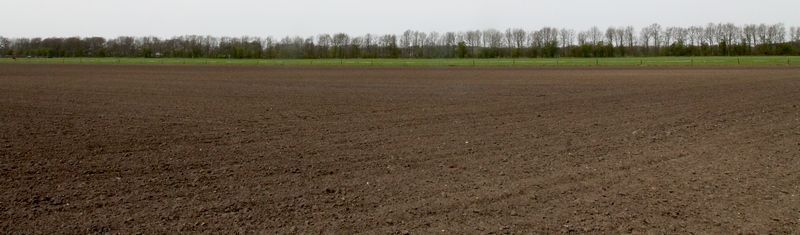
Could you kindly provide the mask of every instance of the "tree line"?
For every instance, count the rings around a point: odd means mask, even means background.
[[[276,59],[347,58],[499,58],[608,57],[649,56],[735,56],[758,55],[800,55],[800,27],[787,28],[784,24],[757,24],[737,25],[730,23],[710,23],[705,25],[686,27],[664,27],[659,24],[653,24],[638,30],[632,26],[600,28],[594,27],[580,31],[570,29],[546,27],[534,30],[511,28],[502,31],[494,29],[453,32],[424,32],[408,30],[399,35],[393,34],[352,36],[344,33],[324,34],[308,37],[220,37],[191,35],[168,38],[123,36],[114,38],[91,37],[9,38],[0,36],[0,55],[10,57],[162,57],[189,58],[253,58]]]

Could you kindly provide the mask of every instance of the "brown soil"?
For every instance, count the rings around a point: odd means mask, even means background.
[[[653,233],[699,232],[706,233],[800,233],[800,68],[617,69],[405,69],[293,68],[178,66],[0,65],[0,230],[11,233],[173,233],[177,232],[376,233],[558,233],[562,232]]]

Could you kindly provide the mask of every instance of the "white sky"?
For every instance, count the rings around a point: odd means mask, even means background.
[[[519,27],[530,30],[546,26],[570,28],[580,30],[596,25],[602,28],[609,26],[634,25],[638,28],[656,22],[666,26],[684,26],[711,22],[754,23],[784,23],[788,26],[800,26],[800,0],[765,0],[751,1],[729,0],[535,0],[386,0],[229,0],[225,1],[199,0],[1,0],[0,5],[0,37],[94,36],[113,37],[122,35],[167,37],[191,34],[222,36],[309,36],[325,33],[345,32],[354,35],[369,33],[400,33],[407,29],[426,31],[459,31],[475,29]]]

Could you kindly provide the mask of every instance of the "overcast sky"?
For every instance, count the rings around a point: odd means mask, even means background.
[[[344,32],[354,35],[369,33],[400,33],[407,29],[426,31],[458,31],[476,29],[517,27],[531,29],[547,26],[580,30],[596,25],[602,28],[609,26],[633,25],[638,28],[656,22],[666,26],[684,26],[711,22],[754,23],[784,23],[788,26],[800,26],[800,0],[769,0],[747,1],[721,0],[530,0],[329,0],[228,0],[224,1],[200,0],[6,0],[1,5],[0,36],[13,37],[84,36],[114,37],[122,35],[166,37],[191,34],[222,36],[309,36],[324,33]]]

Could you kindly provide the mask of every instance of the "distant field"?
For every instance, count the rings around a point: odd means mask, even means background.
[[[641,57],[619,58],[587,58],[509,59],[373,59],[213,59],[157,58],[19,58],[15,60],[8,58],[0,58],[0,63],[47,64],[165,64],[172,65],[180,64],[239,65],[288,66],[369,66],[392,67],[469,67],[473,66],[477,67],[534,66],[736,66],[740,65],[747,66],[800,66],[800,56],[787,57],[783,56],[763,56],[759,57]]]

